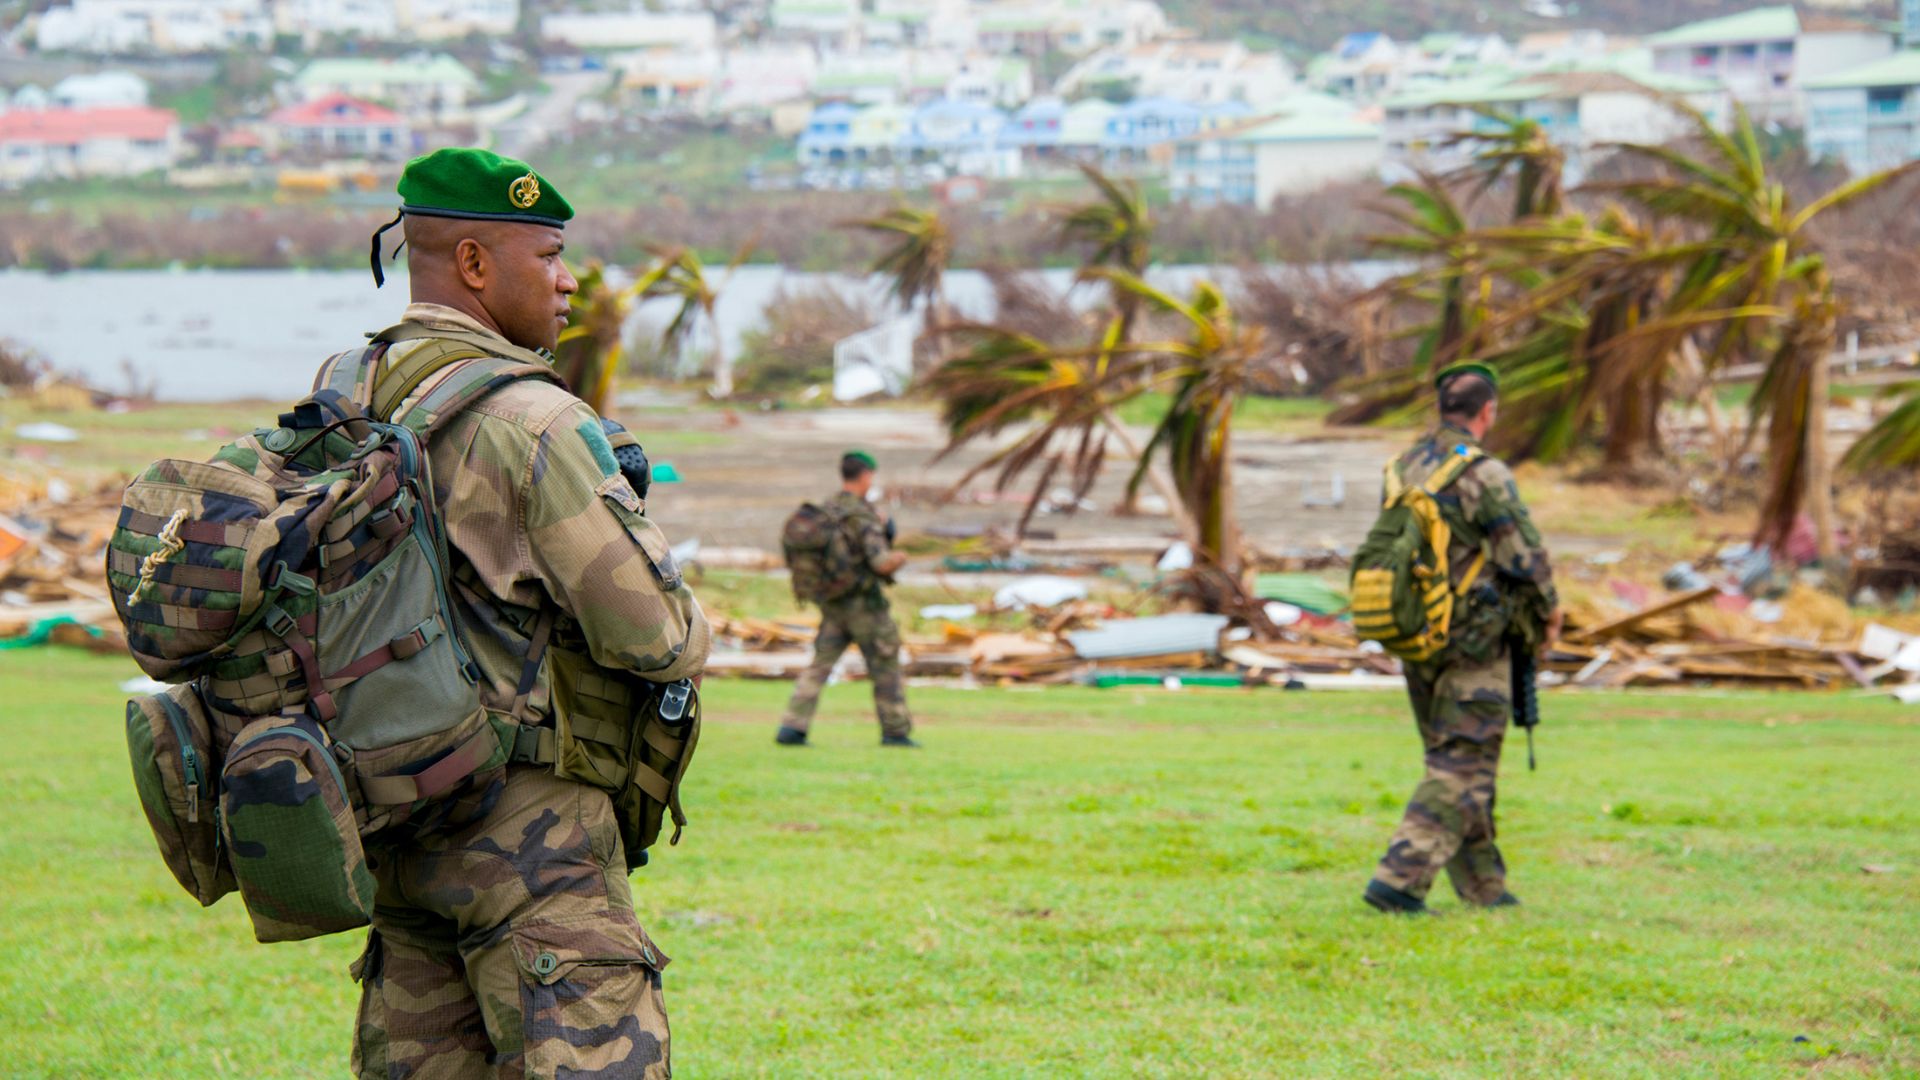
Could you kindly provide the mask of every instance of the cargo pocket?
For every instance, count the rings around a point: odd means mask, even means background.
[[[135,786],[162,857],[182,887],[204,907],[235,890],[235,882],[224,858],[216,816],[218,776],[213,764],[209,718],[201,698],[191,685],[178,685],[158,694],[137,698],[127,702],[126,719],[129,752]]]
[[[555,774],[617,794],[625,788],[631,769],[631,745],[636,721],[634,691],[628,683],[595,664],[590,657],[555,646],[548,651],[555,732]]]
[[[611,1077],[655,1078],[670,1075],[670,1037],[659,975],[668,962],[629,914],[609,912],[522,924],[513,928],[513,949],[520,972],[523,1043],[527,1076],[584,1074]]]
[[[345,780],[323,730],[308,718],[287,719],[275,717],[251,723],[235,741],[222,774],[221,816],[223,837],[234,877],[261,942],[299,940],[368,925],[374,902],[375,882],[368,867]]]
[[[674,591],[682,585],[683,577],[664,535],[641,511],[643,506],[624,477],[616,474],[605,479],[597,490],[611,511],[646,557],[661,588],[665,591]]]

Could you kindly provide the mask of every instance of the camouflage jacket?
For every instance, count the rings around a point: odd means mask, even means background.
[[[663,682],[700,675],[710,648],[710,630],[703,612],[674,565],[667,541],[619,470],[594,410],[557,384],[525,379],[492,393],[436,432],[428,454],[453,556],[456,605],[483,672],[483,704],[502,713],[511,709],[534,619],[544,608],[556,613],[555,641],[583,649],[600,665]],[[517,347],[453,308],[413,303],[399,324],[449,331],[502,359],[547,364],[546,356]],[[427,339],[407,339],[390,347],[382,370],[390,370]],[[536,712],[550,714],[548,680],[544,672],[530,699]]]
[[[863,583],[854,595],[884,602],[883,586],[892,582],[891,578],[878,573],[874,567],[890,553],[891,546],[883,519],[869,501],[842,489],[829,500],[827,504],[843,514],[849,536],[855,539],[856,552],[862,560]]]
[[[1497,458],[1483,457],[1435,498],[1452,534],[1448,557],[1456,587],[1483,550],[1487,556],[1485,567],[1466,598],[1468,610],[1457,618],[1454,638],[1468,654],[1477,658],[1489,655],[1511,620],[1518,618],[1529,628],[1538,628],[1558,603],[1549,557],[1517,489],[1511,470]],[[1410,487],[1425,481],[1459,446],[1480,446],[1471,434],[1454,425],[1442,425],[1424,436],[1394,463],[1404,484]]]

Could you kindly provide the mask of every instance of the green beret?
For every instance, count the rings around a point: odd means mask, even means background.
[[[482,149],[458,147],[441,149],[408,162],[398,184],[404,214],[529,223],[560,227],[575,214],[572,207],[553,186],[526,163]]]
[[[850,449],[844,455],[844,459],[849,459],[861,462],[868,470],[877,471],[878,467],[877,461],[873,455],[863,450],[857,449]]]
[[[1442,390],[1447,383],[1457,376],[1469,374],[1475,374],[1484,377],[1497,392],[1499,385],[1499,377],[1497,371],[1487,364],[1476,362],[1467,362],[1451,366],[1441,371],[1434,380],[1435,390]]]

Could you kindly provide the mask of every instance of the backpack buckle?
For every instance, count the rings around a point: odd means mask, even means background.
[[[289,637],[297,631],[297,621],[282,608],[276,606],[267,613],[264,624],[268,630],[278,637],[284,639]]]

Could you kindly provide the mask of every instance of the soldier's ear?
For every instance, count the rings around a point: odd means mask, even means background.
[[[454,248],[454,266],[463,283],[472,291],[479,292],[485,288],[489,275],[491,255],[486,246],[476,239],[468,237],[459,241]]]

